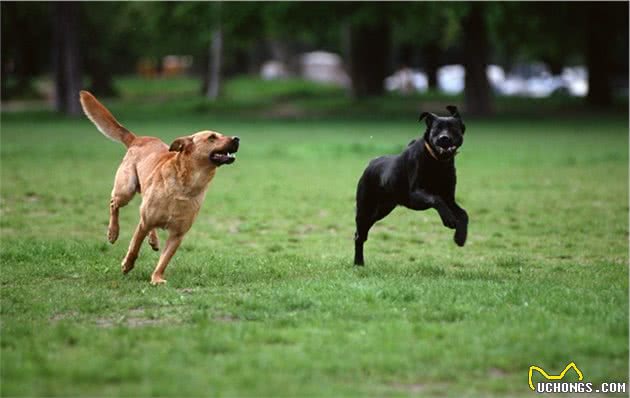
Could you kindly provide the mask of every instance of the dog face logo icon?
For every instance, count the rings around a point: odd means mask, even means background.
[[[533,371],[536,370],[544,377],[548,380],[562,380],[569,369],[573,368],[578,376],[579,381],[583,380],[583,374],[579,369],[574,362],[570,362],[565,368],[559,375],[550,375],[546,373],[543,369],[539,367],[534,365],[530,366],[528,376],[529,385],[531,389],[535,391],[535,388],[532,379]]]

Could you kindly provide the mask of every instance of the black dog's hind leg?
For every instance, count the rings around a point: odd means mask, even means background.
[[[371,215],[374,211],[375,207],[370,198],[374,196],[368,192],[368,185],[366,174],[365,171],[358,183],[356,198],[356,215],[355,219],[356,227],[354,239],[355,243],[355,248],[354,265],[364,265],[363,247],[368,235],[369,230],[373,224],[369,222]]]
[[[359,206],[357,209],[356,222],[356,229],[354,238],[355,244],[355,249],[354,264],[360,266],[364,266],[364,243],[367,239],[369,230],[372,226],[375,223],[371,221],[371,217],[363,212],[365,210],[359,210]]]
[[[361,203],[357,202],[356,226],[355,239],[355,253],[354,264],[360,266],[364,265],[364,258],[363,251],[364,243],[367,239],[370,228],[378,221],[386,217],[395,208],[396,204],[386,203],[382,203],[374,205],[370,205],[367,203]]]
[[[359,223],[357,220],[357,229],[354,236],[355,246],[354,265],[360,266],[364,266],[364,258],[363,251],[364,243],[367,239],[367,230],[359,232]]]
[[[456,230],[453,237],[455,243],[459,246],[464,246],[467,238],[468,216],[465,210],[463,209],[453,201],[454,202],[449,203],[449,207],[453,212],[457,220],[456,226]]]

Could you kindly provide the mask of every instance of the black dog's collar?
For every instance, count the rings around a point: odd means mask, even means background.
[[[454,152],[452,156],[447,158],[441,159],[436,155],[434,151],[425,139],[424,141],[424,145],[427,150],[431,156],[433,158],[438,161],[442,161],[443,162],[453,159],[458,152]]]

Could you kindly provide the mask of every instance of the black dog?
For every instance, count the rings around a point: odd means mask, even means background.
[[[457,245],[464,246],[467,236],[468,214],[455,201],[456,170],[453,164],[457,149],[462,145],[465,126],[455,106],[447,106],[447,110],[452,114],[448,117],[439,117],[432,113],[423,112],[420,116],[420,121],[425,118],[427,127],[423,137],[418,140],[413,140],[401,154],[394,156],[382,156],[371,161],[359,181],[356,198],[355,265],[364,265],[363,246],[368,236],[368,232],[374,223],[386,217],[398,204],[414,210],[424,210],[434,207],[438,212],[445,227],[455,229],[454,240]]]

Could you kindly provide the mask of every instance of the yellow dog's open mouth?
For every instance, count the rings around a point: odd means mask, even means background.
[[[209,157],[211,161],[217,165],[231,164],[236,160],[236,156],[234,154],[238,151],[240,139],[236,136],[231,138],[231,142],[227,145],[223,146],[223,148],[212,152]]]
[[[210,156],[210,160],[216,164],[219,165],[229,164],[233,163],[236,159],[236,156],[232,153],[225,151],[216,151],[218,152],[213,152]]]

